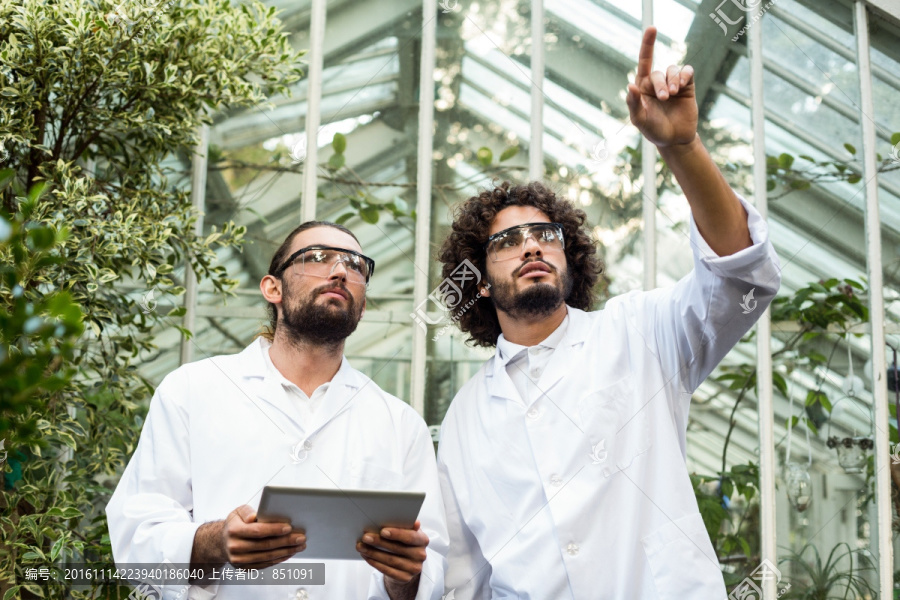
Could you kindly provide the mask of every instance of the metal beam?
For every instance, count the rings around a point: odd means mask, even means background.
[[[771,339],[771,314],[769,306],[757,321],[757,360],[758,430],[759,439],[761,558],[777,566],[777,528],[775,486],[776,470],[774,435],[774,400]],[[751,69],[751,123],[753,130],[753,176],[754,202],[763,219],[767,218],[767,172],[765,148],[765,124],[763,84],[762,26],[758,23],[748,31]],[[764,578],[762,582],[764,598],[776,598],[776,582],[775,578]],[[748,24],[759,20],[762,16],[762,6],[760,2],[753,8],[749,8],[745,16]]]
[[[860,89],[860,119],[862,123],[863,178],[866,192],[866,207],[867,269],[870,289],[869,298],[869,314],[872,327],[871,338],[872,347],[873,391],[875,410],[875,480],[880,589],[882,598],[890,598],[893,593],[893,558],[890,444],[889,412],[886,381],[885,324],[880,222],[878,196],[879,190],[875,144],[876,139],[872,85],[872,66],[870,61],[868,15],[865,1],[857,0],[854,7],[854,27],[857,44],[857,61]]]
[[[433,75],[436,63],[437,0],[422,0],[422,46],[421,50],[418,127],[417,188],[414,275],[414,308],[424,302],[428,294],[428,274],[431,261],[430,245],[432,201],[432,164],[434,121],[434,101],[435,89]],[[411,405],[419,414],[424,416],[425,406],[425,389],[427,373],[426,359],[426,341],[427,331],[422,327],[412,323]]]
[[[207,171],[209,139],[209,126],[204,124],[199,127],[198,136],[198,143],[192,156],[191,191],[192,206],[197,216],[194,225],[194,236],[203,236],[203,224]],[[184,328],[194,333],[196,321],[198,282],[191,264],[190,256],[185,255],[185,292],[184,305],[186,309],[182,324]],[[192,362],[194,341],[182,336],[180,352],[180,364]]]
[[[543,0],[531,0],[531,80],[530,97],[531,101],[530,120],[531,131],[529,149],[529,180],[534,181],[539,181],[543,179],[544,172],[543,153],[543,138],[544,132],[543,121],[544,99],[543,83],[544,79],[544,11]]]

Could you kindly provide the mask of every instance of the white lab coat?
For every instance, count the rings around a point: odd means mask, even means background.
[[[381,390],[372,380],[350,366],[345,357],[311,423],[302,419],[295,402],[267,369],[262,353],[271,345],[261,337],[237,355],[219,356],[184,365],[167,376],[156,390],[138,445],[106,509],[115,563],[190,563],[194,534],[202,523],[223,519],[235,508],[244,504],[257,508],[264,485],[351,489],[381,489],[423,491],[427,494],[420,515],[423,530],[430,539],[417,599],[437,599],[442,595],[447,538],[431,437],[422,418],[407,404]],[[191,586],[188,598],[247,599],[303,598],[336,600],[387,599],[382,575],[363,561],[318,561],[299,554],[290,560],[297,562],[325,562],[325,586],[282,586],[254,587],[231,585]],[[185,598],[181,590],[166,590],[166,597]]]
[[[542,392],[531,405],[523,401],[496,355],[460,390],[450,406],[442,426],[438,463],[450,537],[446,591],[454,590],[455,599],[584,600],[724,600],[723,577],[699,512],[685,464],[688,412],[691,394],[761,315],[780,286],[780,265],[758,212],[743,200],[754,245],[728,257],[717,257],[690,221],[695,262],[693,271],[673,286],[646,292],[632,292],[610,299],[602,311],[586,312],[568,307],[568,329],[536,383]]]

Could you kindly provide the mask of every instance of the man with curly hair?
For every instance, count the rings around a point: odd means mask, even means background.
[[[538,182],[522,185],[504,183],[463,202],[440,253],[445,278],[467,260],[481,274],[463,288],[463,299],[479,297],[457,320],[473,344],[496,348],[496,353],[456,395],[442,425],[438,463],[450,537],[446,586],[456,598],[581,599],[725,599],[726,591],[718,562],[698,508],[686,467],[686,434],[691,394],[762,314],[780,287],[780,265],[760,214],[729,187],[697,136],[698,113],[691,66],[651,72],[656,29],[650,27],[644,35],[635,82],[628,85],[627,102],[633,124],[655,145],[680,184],[692,210],[691,237],[695,269],[672,287],[620,295],[595,312],[594,287],[603,268],[585,222],[587,216]]]

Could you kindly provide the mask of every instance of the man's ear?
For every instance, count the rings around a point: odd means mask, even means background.
[[[271,275],[265,275],[260,282],[260,289],[263,296],[267,301],[273,304],[279,304],[282,300],[282,280]]]
[[[490,297],[490,284],[484,284],[479,286],[479,292],[482,298],[483,297]]]

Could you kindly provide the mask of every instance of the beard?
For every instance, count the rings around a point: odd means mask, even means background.
[[[277,329],[283,329],[286,339],[294,345],[323,346],[339,346],[357,328],[362,312],[362,305],[357,307],[355,300],[345,286],[329,284],[315,288],[304,298],[299,297],[294,300],[296,292],[292,293],[289,280],[285,279],[284,284],[283,313],[277,324]],[[323,303],[317,303],[318,296],[325,290],[339,288],[349,296],[345,307],[330,299]]]
[[[539,261],[546,265],[559,277],[556,285],[544,282],[530,283],[521,291],[516,290],[518,274],[524,264],[517,269],[507,281],[492,281],[490,277],[486,277],[490,286],[491,293],[490,297],[496,309],[500,310],[517,319],[533,319],[549,316],[564,302],[571,292],[574,284],[567,271],[560,271],[544,260]]]

